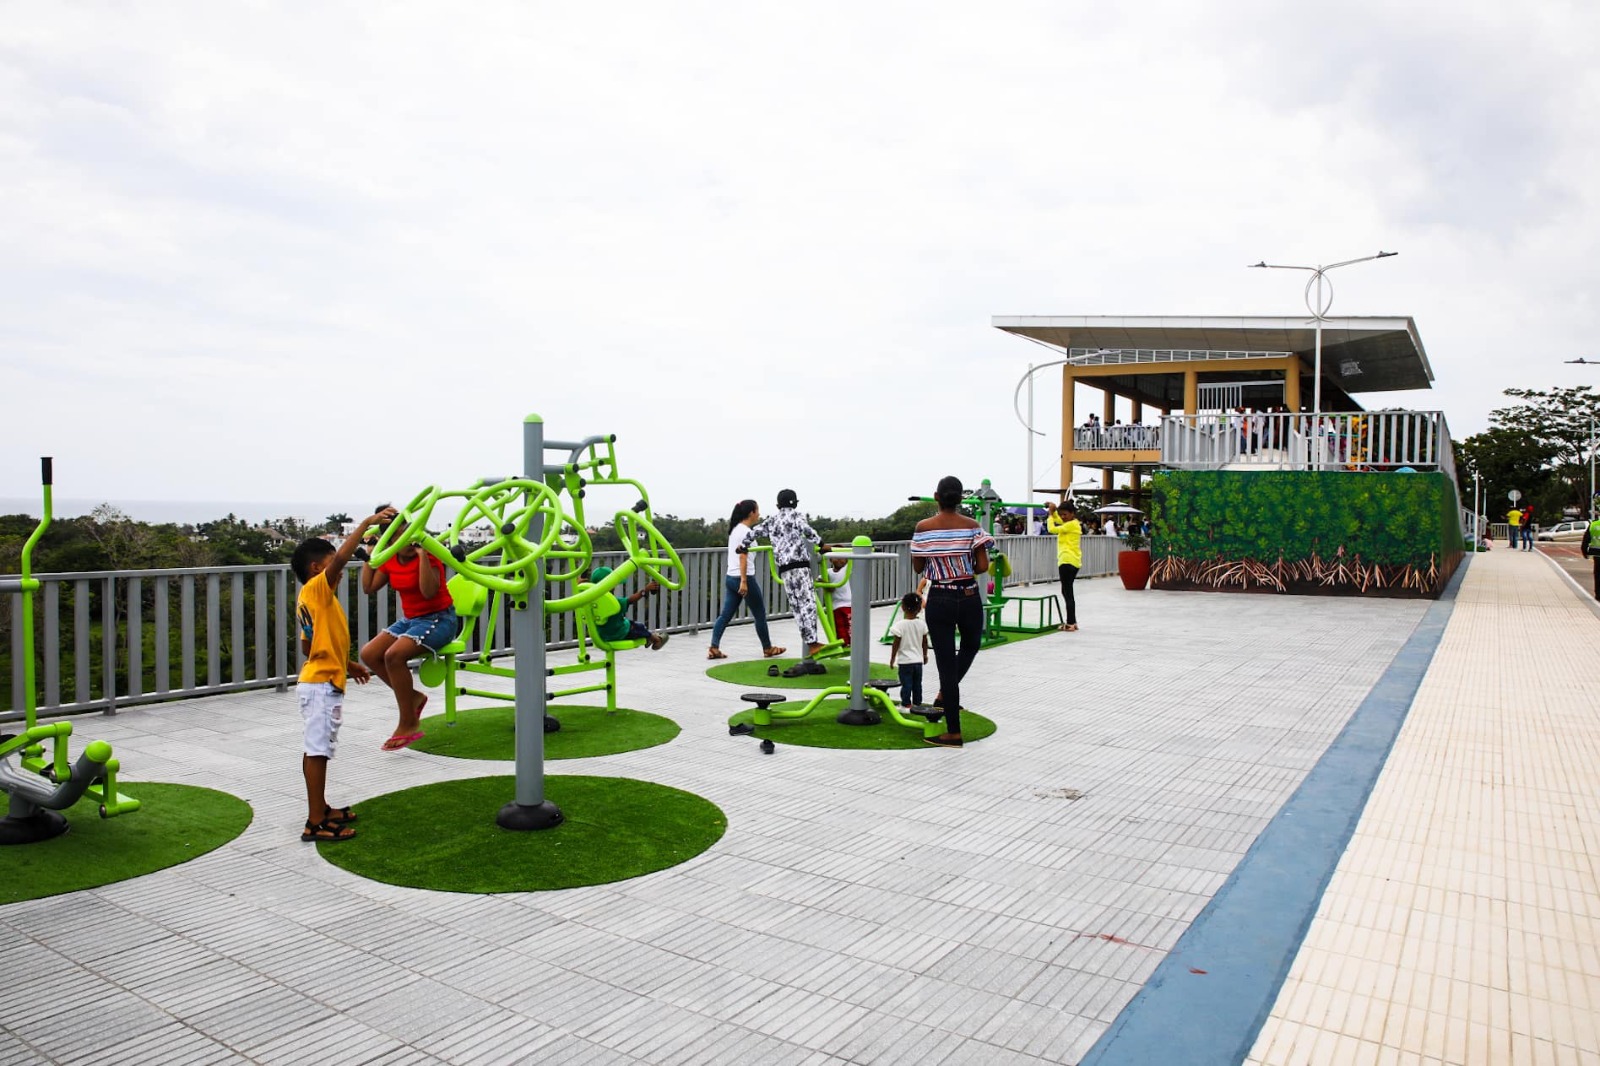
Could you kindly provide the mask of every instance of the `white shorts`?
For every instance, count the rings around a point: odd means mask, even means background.
[[[296,691],[304,726],[304,753],[309,756],[332,758],[336,747],[338,733],[341,725],[344,694],[328,682],[297,684]]]

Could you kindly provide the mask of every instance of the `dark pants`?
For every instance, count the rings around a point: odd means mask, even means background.
[[[1063,563],[1058,566],[1061,593],[1065,607],[1065,622],[1069,625],[1076,625],[1076,615],[1074,583],[1080,568],[1069,564]]]
[[[1594,596],[1596,600],[1600,602],[1600,554],[1593,557]]]
[[[739,579],[736,575],[725,575],[725,596],[721,611],[714,624],[710,647],[718,648],[725,629],[742,603],[746,605],[755,621],[755,628],[763,650],[772,646],[768,630],[764,599],[759,585],[753,577],[747,580],[747,594],[741,598],[738,591]]]
[[[983,609],[976,590],[976,585],[962,589],[943,589],[936,586],[929,589],[924,616],[939,675],[940,689],[948,733],[960,734],[960,684],[980,650],[983,627]],[[956,641],[958,631],[960,636],[959,651]]]
[[[904,705],[920,705],[922,701],[922,679],[924,667],[922,663],[898,664],[901,702]],[[1600,565],[1597,565],[1597,572],[1600,572]]]

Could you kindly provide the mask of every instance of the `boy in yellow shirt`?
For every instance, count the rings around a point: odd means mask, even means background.
[[[327,803],[325,793],[328,761],[333,755],[342,718],[342,707],[347,677],[362,685],[372,677],[366,667],[350,658],[349,622],[334,589],[368,528],[390,521],[396,512],[389,507],[363,520],[336,550],[328,540],[312,537],[295,547],[290,566],[301,584],[297,612],[301,635],[301,648],[306,657],[296,690],[303,722],[304,751],[302,765],[308,799],[308,816],[301,836],[302,842],[334,842],[352,839],[357,833],[347,824],[357,819],[350,807],[334,809]]]
[[[1082,564],[1081,542],[1082,526],[1077,517],[1075,502],[1065,498],[1058,507],[1052,503],[1046,502],[1048,531],[1058,537],[1058,568],[1066,621],[1058,628],[1065,632],[1078,631],[1074,589],[1074,583]]]

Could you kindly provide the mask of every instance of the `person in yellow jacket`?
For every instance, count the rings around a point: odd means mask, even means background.
[[[1067,498],[1059,506],[1047,502],[1047,530],[1058,537],[1058,568],[1061,586],[1061,595],[1065,605],[1065,622],[1059,629],[1064,632],[1078,631],[1073,583],[1082,565],[1082,553],[1081,548],[1082,526],[1077,517],[1075,502]]]

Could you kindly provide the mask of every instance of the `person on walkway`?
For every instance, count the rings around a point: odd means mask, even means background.
[[[1523,550],[1529,552],[1533,551],[1534,517],[1534,506],[1530,504],[1524,506],[1522,510],[1521,523]]]
[[[399,719],[393,734],[381,745],[384,751],[399,751],[424,736],[418,727],[428,696],[416,691],[409,665],[411,659],[436,652],[455,639],[461,628],[447,584],[445,564],[413,542],[404,546],[377,569],[365,562],[361,572],[362,590],[370,597],[389,585],[400,597],[402,618],[369,641],[361,650],[361,661],[395,693]]]
[[[707,658],[714,660],[728,658],[719,648],[723,632],[742,602],[748,607],[765,657],[772,658],[785,653],[785,648],[772,645],[767,625],[766,610],[759,583],[753,580],[749,552],[757,540],[751,529],[760,521],[758,505],[754,499],[744,499],[736,504],[731,513],[724,601],[714,626]]]
[[[772,542],[776,568],[805,645],[807,661],[794,668],[797,673],[823,673],[823,668],[811,658],[826,647],[822,640],[811,566],[813,546],[821,544],[821,537],[797,509],[798,499],[794,490],[785,488],[777,494],[777,512],[750,527],[751,538],[766,537]]]
[[[940,511],[916,525],[911,546],[913,570],[930,578],[925,618],[939,674],[941,699],[947,732],[924,740],[933,746],[962,747],[960,685],[980,650],[984,623],[982,606],[977,587],[977,576],[989,570],[988,550],[994,542],[978,523],[960,513],[959,504],[965,493],[961,481],[952,475],[939,480],[934,495]]]
[[[1082,527],[1078,520],[1074,501],[1065,498],[1059,507],[1047,502],[1047,529],[1058,539],[1058,570],[1066,620],[1059,630],[1065,632],[1077,632],[1074,582],[1082,564],[1082,553],[1081,549]]]
[[[1512,549],[1516,549],[1519,543],[1522,512],[1518,507],[1514,506],[1507,512],[1508,534],[1508,544]]]
[[[1600,602],[1600,543],[1594,543],[1592,537],[1596,523],[1590,522],[1583,535],[1580,546],[1582,555],[1592,560],[1593,568],[1594,595],[1596,600]]]

